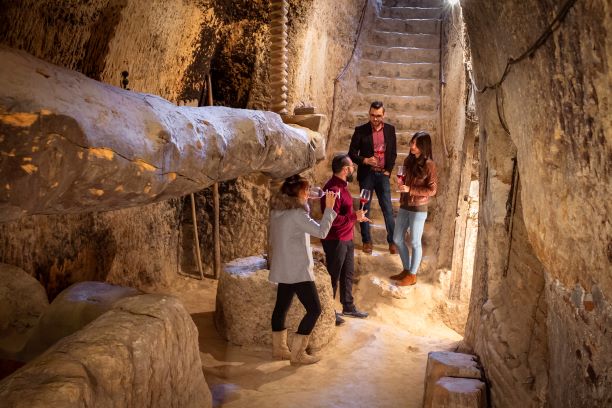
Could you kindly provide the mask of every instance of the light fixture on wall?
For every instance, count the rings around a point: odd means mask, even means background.
[[[449,5],[453,6],[459,4],[460,0],[446,0]]]

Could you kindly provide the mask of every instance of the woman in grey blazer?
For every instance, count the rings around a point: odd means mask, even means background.
[[[327,235],[337,214],[333,210],[336,196],[332,194],[325,194],[326,209],[319,224],[310,217],[308,203],[309,182],[297,174],[286,179],[281,187],[280,192],[271,197],[270,228],[270,269],[269,280],[278,283],[276,304],[272,316],[273,357],[281,359],[290,359],[292,364],[312,364],[320,359],[306,353],[309,337],[322,311],[314,279],[312,253],[310,243],[310,235],[323,238]],[[306,314],[301,321],[296,334],[293,339],[290,351],[287,345],[287,331],[285,327],[285,319],[293,298],[295,293],[306,310]]]

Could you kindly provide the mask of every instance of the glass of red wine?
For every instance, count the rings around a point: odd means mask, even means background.
[[[380,167],[384,158],[385,150],[385,145],[383,144],[379,144],[375,146],[375,151],[374,149],[375,156],[377,160],[377,166],[379,166]]]
[[[396,174],[398,182],[398,186],[400,187],[403,185],[404,185],[406,175],[405,172],[405,166],[401,165],[397,167],[397,172]]]
[[[360,210],[363,210],[365,205],[370,199],[371,195],[371,191],[367,189],[362,189],[360,193]]]

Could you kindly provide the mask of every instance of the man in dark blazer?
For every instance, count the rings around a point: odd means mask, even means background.
[[[397,254],[397,249],[393,243],[394,221],[391,201],[390,178],[397,156],[395,127],[389,124],[384,123],[385,110],[382,101],[373,101],[369,110],[369,123],[356,127],[350,143],[349,154],[353,162],[358,164],[357,177],[360,189],[366,189],[376,193],[384,217],[390,254]],[[360,225],[363,245],[362,250],[366,253],[372,253],[372,241],[370,233],[370,226],[368,222],[362,222]],[[371,201],[371,196],[364,208],[366,212],[370,209]]]

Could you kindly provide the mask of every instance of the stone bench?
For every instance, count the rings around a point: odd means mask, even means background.
[[[262,257],[249,257],[235,260],[230,263],[226,264],[220,275],[217,291],[215,318],[215,324],[221,336],[234,345],[252,345],[271,346],[271,317],[276,298],[277,285],[269,281],[266,260]],[[315,283],[318,291],[322,309],[322,313],[317,322],[310,339],[309,347],[314,350],[319,350],[329,343],[335,333],[335,317],[333,295],[330,278],[324,265],[315,261]],[[286,326],[289,333],[289,343],[306,311],[295,296],[292,305],[287,315]]]

